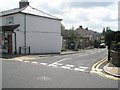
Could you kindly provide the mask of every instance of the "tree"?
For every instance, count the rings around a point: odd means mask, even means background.
[[[108,44],[108,50],[110,48],[111,44],[111,42],[115,40],[115,35],[114,31],[107,31],[105,34],[105,39],[107,46]]]
[[[64,30],[65,28],[65,27],[61,22],[61,30]]]
[[[106,31],[111,31],[110,27],[108,27],[110,26],[106,27]]]
[[[105,41],[107,42],[108,50],[108,63],[110,60],[110,52],[111,42],[115,40],[115,35],[114,31],[110,30],[107,30],[105,34]]]
[[[79,39],[78,33],[74,30],[74,27],[73,27],[69,29],[69,34],[71,41],[71,49],[77,50],[78,43]]]
[[[99,47],[100,42],[96,40],[94,40],[94,47],[97,48]]]
[[[104,35],[106,31],[105,32],[105,28],[103,28],[103,30],[102,34]]]

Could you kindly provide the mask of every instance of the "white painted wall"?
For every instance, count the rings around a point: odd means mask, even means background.
[[[19,52],[19,48],[20,46],[24,46],[24,15],[22,14],[13,14],[15,15],[4,16],[2,19],[3,23],[2,21],[2,25],[9,25],[7,24],[6,23],[6,17],[8,17],[13,16],[14,18],[14,23],[12,24],[20,24],[20,27],[16,28],[20,30],[18,31],[15,30],[15,31],[17,35],[17,39],[16,37],[17,43],[17,52]],[[13,34],[12,37],[12,41],[13,45],[12,43],[13,52],[14,54],[15,48],[14,36],[14,32]],[[11,23],[10,25],[12,25]]]
[[[30,46],[31,50],[31,53],[60,53],[61,51],[61,30],[60,25],[61,27],[61,23],[60,21],[46,18],[39,17],[28,15],[27,16],[27,46]]]
[[[16,35],[17,39],[16,37],[17,43],[17,54],[19,51],[19,47],[24,46],[24,14],[17,14],[15,18],[14,17],[15,22],[14,20],[15,24],[20,24],[20,27],[16,28],[19,30],[14,32],[16,32]]]
[[[25,46],[30,46],[31,50],[31,53],[60,53],[61,51],[61,22],[59,20],[55,20],[46,18],[39,17],[37,16],[27,15],[26,20],[27,24],[26,22],[27,27],[26,25],[27,35],[26,33],[27,37],[27,45]],[[14,24],[20,24],[20,27],[17,29],[20,31],[17,31],[15,30],[17,36],[16,40],[17,38],[17,53],[19,53],[19,48],[20,46],[24,46],[25,42],[24,44],[24,21],[25,15],[23,14],[15,14],[13,15],[9,15],[9,16],[13,16],[14,18]],[[6,25],[6,18],[7,16],[4,16],[3,19],[3,25]],[[14,49],[15,45],[14,40],[14,33],[13,36],[13,54],[15,50]]]

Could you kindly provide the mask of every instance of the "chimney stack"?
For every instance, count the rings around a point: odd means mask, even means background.
[[[28,0],[21,0],[19,3],[19,8],[23,8],[24,7],[29,6],[29,4]]]
[[[82,29],[83,29],[82,25],[80,25],[79,28]]]
[[[88,30],[88,27],[85,29]]]

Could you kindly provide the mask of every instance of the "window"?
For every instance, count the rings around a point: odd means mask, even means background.
[[[9,17],[6,17],[6,24],[13,24],[14,23],[13,16]]]

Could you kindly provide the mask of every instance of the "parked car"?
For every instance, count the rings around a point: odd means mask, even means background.
[[[106,48],[106,44],[105,43],[101,43],[100,46],[100,48]]]

